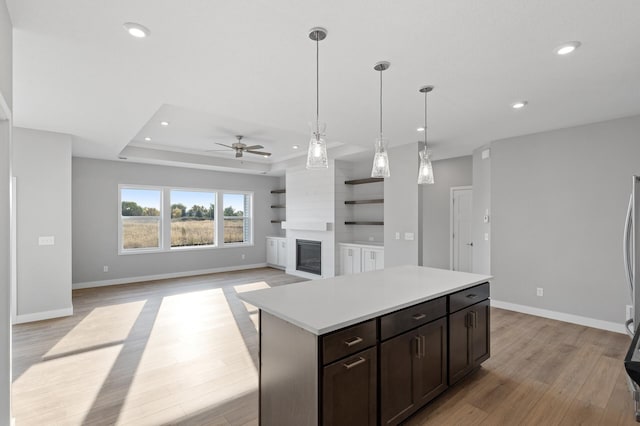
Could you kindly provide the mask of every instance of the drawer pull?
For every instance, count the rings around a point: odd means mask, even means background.
[[[361,337],[355,337],[348,340],[345,340],[344,343],[346,346],[350,347],[360,343],[364,341],[363,340]]]
[[[478,297],[476,294],[470,294],[466,296],[466,297],[470,299],[474,299]]]
[[[424,319],[426,316],[426,314],[422,313],[418,314],[413,315],[413,319],[417,321],[418,320]]]
[[[350,363],[344,363],[343,365],[346,369],[350,369],[355,367],[367,361],[366,360],[366,359],[362,357],[359,357],[358,359]]]

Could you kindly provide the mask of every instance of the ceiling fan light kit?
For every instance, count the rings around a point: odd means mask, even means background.
[[[311,126],[311,135],[308,150],[306,169],[321,169],[328,168],[328,160],[326,142],[324,138],[325,132],[326,124],[320,123],[319,118],[319,42],[325,39],[327,35],[326,29],[319,27],[315,27],[310,30],[309,34],[309,38],[316,42],[316,117],[315,122]]]

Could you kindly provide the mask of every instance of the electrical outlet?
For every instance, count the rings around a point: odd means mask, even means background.
[[[54,245],[55,243],[55,241],[54,236],[40,236],[38,239],[38,244],[41,246],[50,245]]]
[[[536,291],[537,296],[542,297],[543,295],[543,288],[537,288],[537,293]]]
[[[398,240],[400,239],[400,232],[395,232],[395,239]]]
[[[244,252],[242,255],[241,253],[241,259],[244,260],[246,256],[245,256]]]
[[[370,241],[374,241],[374,237],[373,236],[369,236],[368,239]]]
[[[484,233],[484,240],[487,241],[489,240],[489,233]]]
[[[109,266],[105,265],[104,267],[103,265],[103,272],[108,272],[109,270]]]
[[[633,306],[631,305],[626,305],[625,318],[625,320],[632,319],[634,314],[633,313]]]

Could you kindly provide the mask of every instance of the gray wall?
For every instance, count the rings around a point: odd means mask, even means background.
[[[16,178],[17,226],[17,316],[32,314],[65,310],[71,311],[71,137],[67,135],[20,128],[14,128],[13,138],[14,142],[13,169]],[[54,236],[55,244],[51,246],[38,246],[39,236]]]
[[[266,259],[266,246],[265,237],[278,232],[278,226],[270,223],[272,213],[270,208],[272,197],[269,190],[279,188],[280,178],[151,165],[123,162],[73,158],[73,284],[81,283],[220,268],[264,263]],[[220,248],[144,254],[118,255],[118,184],[134,184],[194,188],[254,191],[254,245],[229,248]],[[103,272],[103,265],[109,266],[109,272]]]
[[[623,224],[631,188],[631,174],[640,174],[640,116],[497,141],[491,144],[491,200],[493,215],[492,228],[491,269],[495,279],[492,285],[492,297],[498,300],[619,323],[624,321],[625,305],[631,303],[623,271],[621,249]],[[544,297],[536,297],[536,287],[544,287]]]
[[[491,151],[488,145],[479,148],[473,151],[473,185],[472,230],[474,246],[472,262],[473,264],[472,272],[487,275],[491,274],[491,204]],[[489,158],[482,159],[482,151],[489,150]],[[485,224],[484,217],[488,211],[489,221]],[[485,241],[485,234],[488,234],[489,239]]]
[[[390,172],[391,176],[384,181],[384,219],[385,267],[404,265],[419,265],[419,242],[421,235],[419,231],[419,220],[421,206],[419,202],[419,191],[417,181],[418,157],[418,143],[412,143],[389,149]],[[404,239],[404,232],[414,233],[414,240],[410,241]],[[400,240],[395,239],[395,232],[400,232]]]
[[[472,182],[472,156],[460,157],[433,162],[434,176],[434,185],[419,185],[422,192],[422,219],[423,265],[438,268],[449,269],[450,265],[450,188],[458,186],[470,186]]]
[[[10,123],[5,120],[4,114],[0,112],[0,207],[0,269],[0,426],[6,426],[10,424],[11,374],[11,324],[10,301],[10,255],[9,246],[10,224],[10,203],[9,184],[11,173],[11,150]],[[11,108],[12,104],[12,27],[5,1],[0,0],[0,93]]]
[[[8,104],[9,108],[12,109],[13,102],[13,94],[12,87],[13,83],[12,74],[12,24],[5,0],[0,0],[0,92]]]

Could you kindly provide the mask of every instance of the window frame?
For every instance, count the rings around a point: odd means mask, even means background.
[[[135,184],[118,184],[117,207],[118,221],[117,251],[119,255],[127,255],[181,252],[193,250],[215,250],[227,248],[254,246],[255,191],[184,187]],[[203,245],[171,247],[171,194],[173,190],[189,192],[202,192],[214,194],[215,211],[214,222],[214,245]],[[122,192],[123,189],[160,190],[161,200],[159,222],[159,247],[126,249],[123,248]],[[239,216],[234,218],[249,220],[249,241],[228,243],[224,243],[224,194],[241,194],[250,197],[250,216]]]
[[[221,227],[221,231],[222,241],[221,246],[226,247],[253,246],[254,244],[254,219],[253,221],[254,213],[254,191],[230,190],[221,190],[220,193],[221,197],[220,208],[222,220]],[[234,218],[238,219],[249,220],[249,241],[225,243],[224,239],[224,218]],[[228,217],[224,216],[224,194],[235,195],[242,194],[240,195],[250,196],[249,204],[250,202],[250,216],[245,216],[243,210],[243,217],[238,216]]]
[[[118,201],[117,205],[118,209],[117,213],[118,217],[118,255],[142,254],[164,252],[164,237],[163,226],[165,210],[164,207],[164,187],[147,185],[125,184],[118,184]],[[154,190],[160,192],[160,214],[158,217],[159,224],[158,237],[158,247],[148,248],[139,248],[125,249],[123,245],[123,225],[124,223],[122,213],[122,189],[143,190]]]
[[[167,191],[168,202],[167,203],[169,211],[171,208],[171,191],[196,192],[201,192],[215,195],[214,196],[214,206],[215,210],[214,223],[214,239],[213,244],[207,245],[181,246],[171,247],[171,212],[169,212],[168,221],[169,222],[168,229],[168,247],[166,251],[185,251],[198,249],[202,250],[207,249],[219,248],[218,241],[219,234],[218,229],[218,224],[216,220],[219,216],[219,208],[218,203],[219,191],[212,189],[195,188],[173,187],[167,187],[163,188]]]

